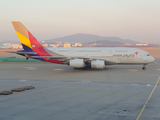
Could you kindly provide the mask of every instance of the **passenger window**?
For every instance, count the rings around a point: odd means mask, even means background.
[[[150,54],[147,54],[147,56],[150,56]]]

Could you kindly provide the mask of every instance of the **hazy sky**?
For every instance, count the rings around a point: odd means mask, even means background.
[[[11,23],[11,21],[21,21],[38,40],[42,40],[55,38],[78,33],[92,34],[109,37],[116,36],[125,39],[132,39],[132,40],[149,42],[154,41],[160,41],[160,0],[0,0],[0,41],[14,40],[18,40],[17,36]]]

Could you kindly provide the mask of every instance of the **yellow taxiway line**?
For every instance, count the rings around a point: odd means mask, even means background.
[[[156,88],[158,83],[159,83],[160,77],[159,77],[151,93],[146,102],[138,116],[136,120],[140,120],[139,119],[141,116],[146,106],[152,95]]]

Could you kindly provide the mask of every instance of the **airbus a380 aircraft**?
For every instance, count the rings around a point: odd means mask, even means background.
[[[12,22],[18,37],[22,45],[24,50],[15,52],[16,53],[20,55],[22,55],[26,57],[26,59],[31,58],[40,60],[53,63],[59,64],[63,64],[68,65],[76,69],[80,69],[82,68],[86,69],[95,68],[101,69],[105,67],[107,65],[112,65],[119,64],[130,65],[141,64],[143,65],[142,69],[144,70],[146,69],[145,65],[149,64],[147,63],[152,63],[155,59],[148,53],[146,51],[134,48],[111,47],[88,48],[44,48],[36,39],[25,27],[21,22]]]

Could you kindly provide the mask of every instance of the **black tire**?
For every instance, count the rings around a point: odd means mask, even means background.
[[[146,70],[146,67],[142,67],[143,70]]]

